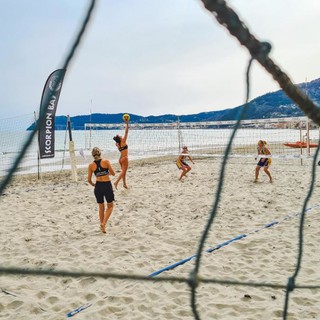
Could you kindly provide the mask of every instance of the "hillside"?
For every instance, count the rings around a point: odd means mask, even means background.
[[[282,90],[279,90],[275,92],[265,94],[250,101],[248,111],[244,119],[254,119],[292,117],[303,116],[303,112],[286,96]],[[217,111],[205,112],[187,115],[180,115],[179,117],[181,122],[221,121],[236,119],[242,105],[234,108]],[[122,113],[114,114],[105,114],[95,113],[91,115],[80,115],[71,117],[71,122],[74,129],[83,129],[85,123],[118,123],[122,122]],[[134,114],[130,114],[132,124],[133,123],[153,123],[176,122],[179,115],[168,114],[157,116],[149,116],[145,117]],[[302,90],[306,91],[309,97],[318,105],[320,105],[320,78],[307,83],[299,84]],[[56,116],[56,129],[65,129],[67,118],[66,116]]]

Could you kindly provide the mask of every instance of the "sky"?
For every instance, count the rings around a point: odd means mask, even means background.
[[[205,10],[200,0],[100,0],[79,50],[66,73],[57,110],[57,115],[81,115],[93,113],[131,113],[144,116],[167,114],[179,115],[227,109],[243,104],[245,97],[245,71],[250,57],[246,49],[219,24],[211,13]],[[61,68],[85,14],[90,1],[40,0],[0,0],[1,9],[0,14],[0,120],[38,112],[43,87],[49,74],[56,69]],[[295,84],[319,78],[320,43],[318,33],[320,29],[320,0],[228,0],[228,4],[236,11],[252,32],[259,40],[271,42],[272,47],[271,58],[286,72]],[[278,83],[255,61],[251,74],[251,99],[279,89]]]

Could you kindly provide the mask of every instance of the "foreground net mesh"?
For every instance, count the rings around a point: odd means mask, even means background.
[[[286,290],[286,296],[283,314],[283,319],[287,319],[290,297],[290,293],[297,288],[304,289],[319,289],[320,285],[308,286],[298,286],[294,283],[300,271],[303,249],[305,211],[306,213],[307,204],[312,194],[315,182],[315,171],[317,158],[319,151],[319,145],[315,152],[312,168],[312,177],[310,183],[310,187],[302,206],[299,235],[298,256],[295,271],[289,279],[287,285],[283,284],[277,284],[253,282],[227,281],[212,279],[201,279],[198,274],[202,258],[203,248],[206,238],[215,218],[225,178],[225,170],[232,143],[240,124],[241,120],[245,115],[246,109],[248,105],[249,95],[249,73],[252,62],[255,60],[265,67],[268,72],[272,74],[275,79],[291,99],[297,103],[307,116],[319,125],[320,123],[320,110],[298,87],[294,86],[290,80],[268,56],[271,46],[267,43],[260,42],[250,33],[248,29],[233,10],[227,6],[226,2],[222,0],[207,0],[202,2],[209,11],[214,13],[217,20],[229,30],[231,34],[238,38],[241,44],[247,47],[251,56],[246,76],[247,84],[247,92],[246,103],[241,113],[233,130],[224,154],[220,173],[218,186],[212,210],[209,216],[207,224],[201,238],[197,252],[197,257],[195,266],[189,278],[169,277],[161,277],[153,278],[136,275],[90,272],[75,272],[59,270],[45,269],[31,269],[0,267],[0,275],[43,275],[73,277],[86,277],[91,276],[95,277],[145,281],[161,281],[180,282],[188,284],[191,288],[191,306],[195,319],[200,319],[200,315],[197,309],[197,288],[200,283],[213,283],[239,285],[257,287],[266,287],[281,288]],[[2,194],[25,155],[35,136],[38,128],[37,125],[27,138],[19,156],[15,160],[0,186],[0,196]],[[85,31],[95,5],[96,1],[92,0],[87,15],[77,38],[71,48],[63,67],[67,68],[71,61]],[[44,117],[44,110],[41,110],[39,118]]]
[[[0,119],[0,137],[1,135],[0,144],[0,178],[6,175],[11,165],[14,161],[14,159],[18,158],[23,147],[30,132],[26,131],[26,128],[30,127],[35,121],[35,117],[33,113],[21,116],[12,118]],[[36,141],[33,141],[27,152],[22,160],[20,167],[27,167],[30,158],[33,158],[37,156],[37,145]]]

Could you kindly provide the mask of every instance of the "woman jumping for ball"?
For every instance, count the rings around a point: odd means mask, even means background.
[[[191,157],[192,156],[188,155],[188,150],[187,146],[184,146],[182,152],[182,155],[181,154],[178,158],[176,163],[178,168],[182,170],[182,172],[179,179],[181,181],[184,175],[185,176],[191,169],[191,167],[185,162],[185,158],[188,157],[190,161],[194,164],[194,162]],[[183,154],[187,154],[185,155],[183,155]]]
[[[121,179],[123,180],[123,184],[124,188],[128,189],[126,182],[126,174],[128,167],[128,146],[126,142],[127,140],[129,128],[128,122],[129,124],[129,119],[124,119],[126,126],[125,133],[124,137],[118,135],[114,137],[113,138],[120,153],[119,163],[121,167],[121,172],[119,176],[116,180],[114,184],[115,188],[117,189],[118,184]]]
[[[271,158],[267,158],[261,157],[263,158],[260,158],[255,170],[255,178],[254,182],[258,182],[258,180],[259,172],[262,167],[264,168],[264,172],[268,175],[270,183],[274,182],[273,181],[270,173],[268,169],[271,164],[272,161]],[[261,155],[271,155],[271,154],[270,150],[266,147],[266,141],[260,140],[259,139],[257,148],[258,152],[258,156]],[[255,159],[257,160],[257,156]]]
[[[114,196],[112,185],[110,181],[109,175],[116,175],[109,161],[101,158],[101,152],[99,148],[95,147],[92,151],[92,155],[94,159],[94,161],[88,165],[88,175],[87,180],[90,185],[94,186],[94,193],[99,207],[100,229],[103,233],[106,233],[106,224],[113,210],[113,206]],[[97,179],[95,183],[92,182],[92,177],[93,173]],[[107,208],[105,208],[104,199],[106,197],[107,204]]]

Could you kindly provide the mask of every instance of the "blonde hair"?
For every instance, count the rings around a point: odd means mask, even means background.
[[[102,156],[101,155],[101,151],[98,147],[94,147],[92,150],[92,155],[94,158]]]
[[[259,140],[258,143],[258,144],[262,144],[263,146],[267,145],[267,142],[263,140]]]

